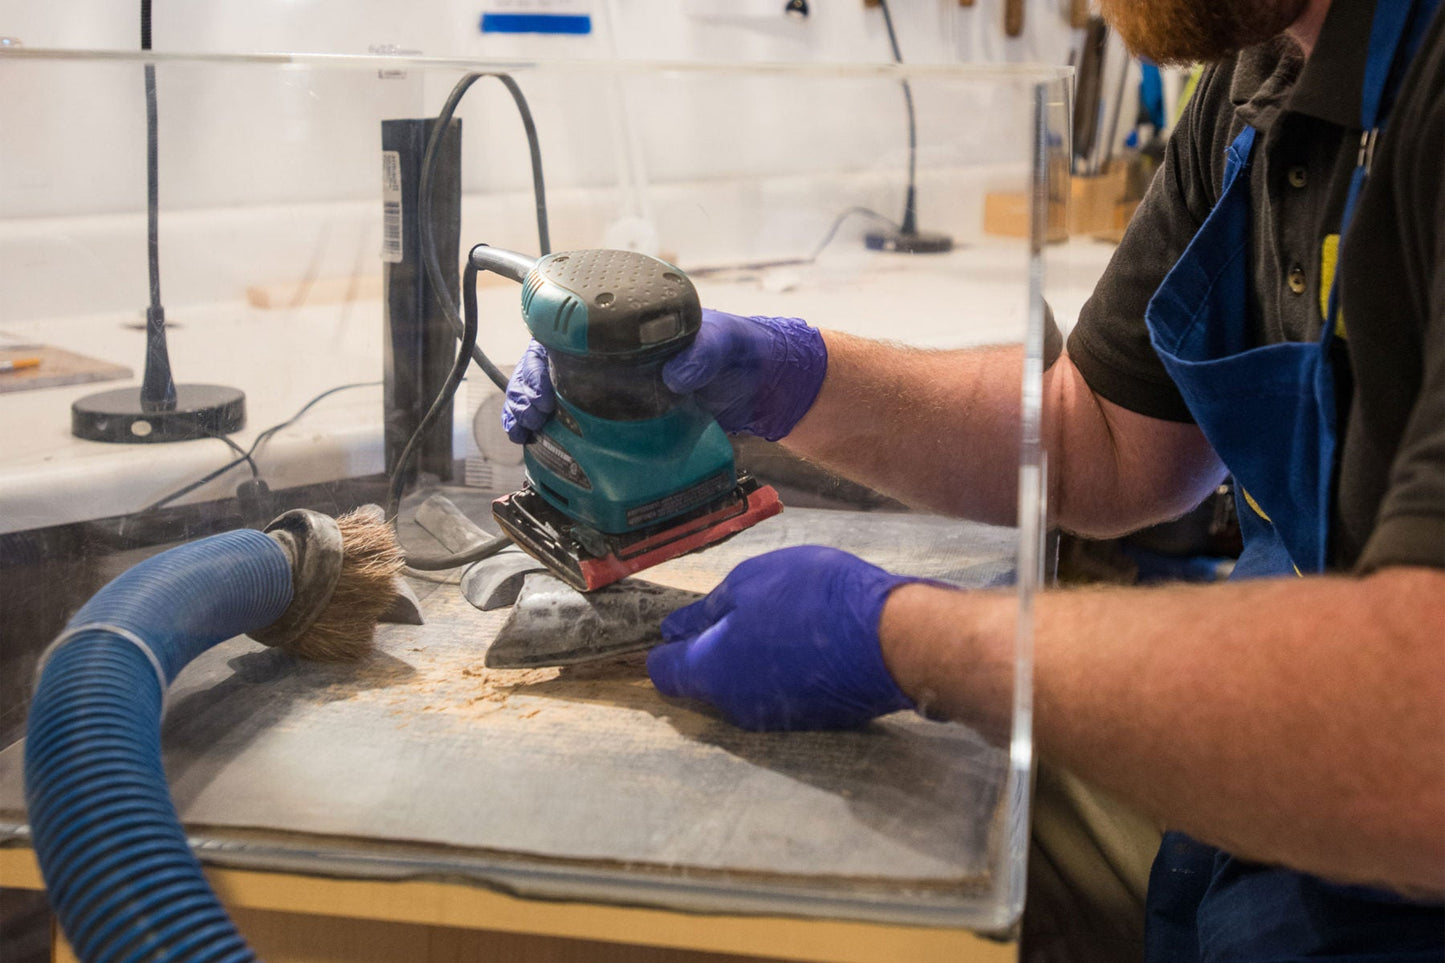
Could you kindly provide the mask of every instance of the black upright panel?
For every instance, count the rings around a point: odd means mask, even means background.
[[[384,232],[382,252],[386,314],[384,373],[384,445],[386,473],[394,473],[402,450],[442,386],[455,356],[458,340],[447,320],[423,265],[419,198],[421,163],[434,120],[405,119],[382,121],[382,155]],[[431,231],[451,303],[458,303],[459,279],[460,181],[461,120],[453,120],[440,145],[431,183]],[[410,481],[419,469],[446,481],[452,478],[452,417],[443,415],[428,432],[407,471]]]

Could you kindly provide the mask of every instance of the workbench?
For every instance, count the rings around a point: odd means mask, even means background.
[[[419,927],[446,927],[448,946],[500,939],[460,931],[487,930],[630,944],[627,960],[638,945],[801,960],[996,959],[1005,946],[971,935],[996,901],[994,874],[1020,801],[1008,797],[1009,755],[968,729],[900,712],[854,733],[746,733],[705,707],[659,696],[638,655],[560,669],[496,670],[482,666],[483,655],[509,612],[479,612],[447,581],[415,580],[426,625],[382,627],[374,655],[356,666],[307,664],[242,637],[200,655],[170,687],[162,738],[172,796],[197,850],[247,935],[279,940],[275,959],[310,959],[294,941],[355,939],[357,928],[296,915],[367,919],[387,929],[367,946],[419,945]],[[1011,581],[1014,531],[898,513],[798,508],[704,552],[648,570],[653,582],[704,591],[742,559],[787,544],[833,543],[894,570],[988,588]],[[25,844],[20,743],[0,752],[0,831],[6,887],[41,885]],[[351,959],[418,959],[414,951],[397,956],[347,955]],[[531,946],[526,959],[552,959]]]
[[[982,937],[961,929],[936,929],[766,916],[695,915],[642,908],[528,900],[456,882],[421,880],[390,882],[219,868],[211,868],[206,875],[252,946],[267,960],[294,963],[451,963],[484,959],[493,963],[718,963],[772,960],[816,961],[826,963],[1004,963],[1017,959],[1014,944]],[[0,848],[0,883],[9,888],[42,890],[40,871],[29,848]],[[61,937],[56,939],[54,963],[72,963],[75,959]]]
[[[473,945],[500,959],[630,959],[695,959],[731,954],[806,960],[991,960],[1011,957],[1010,945],[974,935],[990,924],[960,908],[989,887],[1002,816],[1022,800],[1002,798],[1008,756],[966,730],[901,715],[849,734],[745,735],[702,708],[660,699],[638,661],[498,675],[480,666],[486,644],[506,615],[472,610],[453,586],[417,581],[427,625],[383,628],[376,657],[357,668],[302,666],[243,639],[222,644],[189,667],[171,690],[164,740],[172,791],[197,850],[246,935],[274,959],[416,959],[423,944],[439,959]],[[1011,340],[1023,319],[1016,249],[982,246],[925,262],[851,257],[832,264],[727,272],[696,279],[706,303],[736,311],[797,315],[862,335],[887,336],[896,304],[910,304],[910,340],[933,348]],[[240,384],[251,398],[251,423],[236,439],[243,445],[327,386],[375,380],[382,344],[374,300],[265,309],[243,304],[202,305],[183,312],[170,349],[187,379]],[[0,397],[0,425],[23,426],[0,468],[1,531],[42,530],[125,514],[233,457],[211,439],[166,446],[104,446],[68,436],[68,402],[98,387],[79,384]],[[991,586],[1008,577],[1017,533],[885,513],[839,512],[814,539],[821,517],[795,508],[710,552],[651,571],[647,577],[702,592],[748,554],[804,540],[839,543],[891,569]],[[260,465],[275,489],[375,475],[381,470],[380,385],[334,394],[268,443]],[[139,357],[140,335],[123,319],[90,317],[8,325],[6,330],[119,362]],[[40,888],[24,827],[17,745],[0,754],[0,886]],[[1066,326],[1106,253],[1090,246],[1063,251],[1081,283],[1062,287],[1052,303]],[[484,317],[514,313],[515,288],[491,285],[480,292]],[[513,358],[524,342],[518,326],[489,328],[489,352]],[[182,504],[228,496],[238,477],[231,474],[177,501]],[[471,400],[458,402],[457,453],[469,453]],[[883,539],[858,541],[870,524],[906,526]],[[961,275],[977,298],[963,309],[954,300]],[[960,324],[960,310],[994,324]]]

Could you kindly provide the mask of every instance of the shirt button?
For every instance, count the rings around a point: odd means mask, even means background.
[[[1306,185],[1308,179],[1306,167],[1301,166],[1296,166],[1289,169],[1287,175],[1287,179],[1290,186],[1297,189],[1302,188]]]
[[[1288,285],[1291,292],[1296,295],[1304,294],[1306,287],[1306,278],[1304,270],[1300,266],[1296,265],[1290,269],[1288,276]]]

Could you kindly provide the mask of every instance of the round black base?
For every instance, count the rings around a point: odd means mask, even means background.
[[[953,241],[950,235],[934,232],[903,233],[895,231],[886,232],[870,232],[865,235],[865,244],[868,249],[901,253],[945,253],[953,249]]]
[[[72,434],[83,439],[114,443],[145,444],[188,440],[235,432],[245,426],[245,395],[239,390],[222,385],[176,385],[176,407],[161,411],[144,411],[138,386],[88,395],[72,404]]]

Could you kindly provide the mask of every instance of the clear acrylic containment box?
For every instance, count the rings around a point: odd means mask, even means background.
[[[560,667],[488,669],[484,656],[520,604],[504,595],[480,599],[473,567],[404,572],[416,612],[378,628],[374,650],[354,663],[306,662],[237,634],[197,654],[167,688],[159,737],[169,795],[192,848],[207,869],[347,881],[441,881],[533,905],[642,908],[695,920],[764,918],[1009,935],[1024,901],[1031,765],[1031,602],[1047,571],[1042,376],[1054,313],[1067,317],[1069,291],[1048,291],[1044,240],[1056,200],[1068,197],[1068,70],[1047,67],[749,66],[618,62],[471,63],[420,58],[83,53],[0,49],[0,361],[24,361],[0,379],[0,853],[12,868],[30,859],[36,813],[27,812],[24,754],[37,665],[80,607],[107,583],[158,553],[307,507],[331,517],[400,494],[396,530],[407,553],[436,555],[496,534],[490,501],[525,483],[521,451],[500,428],[502,392],[476,362],[428,429],[423,424],[456,359],[464,258],[479,243],[525,255],[613,248],[656,256],[688,276],[705,307],[743,315],[800,318],[820,328],[927,352],[994,351],[1016,372],[1016,387],[996,403],[1011,447],[994,518],[947,518],[755,436],[732,437],[737,466],[777,489],[784,511],[713,547],[640,571],[633,578],[703,594],[743,560],[794,544],[832,544],[890,570],[1017,599],[1011,718],[988,732],[903,711],[847,731],[749,732],[701,702],[664,698],[650,682],[642,653]],[[517,281],[485,272],[475,284],[478,351],[505,376],[528,342]],[[917,455],[920,474],[975,444],[943,410],[910,414],[938,423]],[[161,345],[177,392],[180,427],[143,397]],[[1012,203],[1017,231],[984,231],[986,206]],[[897,412],[857,411],[858,425],[886,433]],[[97,398],[130,392],[142,409],[113,411]]]

